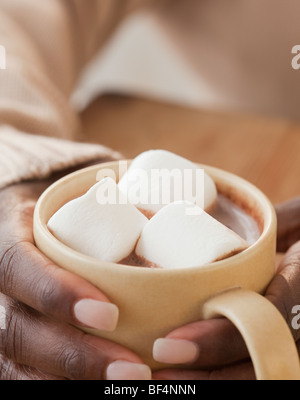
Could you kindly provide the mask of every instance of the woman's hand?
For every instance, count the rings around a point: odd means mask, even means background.
[[[255,379],[253,367],[245,344],[239,332],[229,320],[223,318],[196,322],[180,328],[167,335],[163,340],[159,340],[154,347],[155,358],[159,361],[174,365],[186,363],[187,369],[168,370],[160,371],[154,374],[153,379],[187,379],[208,380]],[[278,251],[286,251],[288,246],[292,246],[282,260],[275,277],[267,289],[266,296],[279,310],[287,322],[292,332],[300,353],[300,329],[292,328],[292,321],[295,316],[292,309],[300,303],[300,241],[300,197],[276,207],[278,222]]]
[[[221,380],[256,379],[246,346],[239,332],[230,321],[224,318],[220,318],[192,323],[176,330],[168,335],[154,346],[155,358],[159,361],[174,365],[186,363],[188,369],[169,370],[161,371],[154,374],[153,379],[174,379]],[[279,310],[284,317],[291,329],[296,342],[300,339],[300,330],[292,328],[292,321],[295,316],[293,309],[295,305],[300,305],[300,241],[288,251],[281,264],[278,273],[273,280],[267,290],[266,296]],[[189,372],[188,368],[197,369]],[[298,347],[300,351],[300,342]]]
[[[5,310],[6,318],[6,329],[0,330],[0,379],[113,379],[150,379],[150,371],[134,353],[116,344],[84,333],[71,325],[95,328],[110,331],[115,329],[118,319],[118,309],[95,287],[83,279],[56,266],[35,248],[33,237],[33,210],[38,197],[50,182],[36,182],[16,185],[0,191],[0,302],[1,310]]]
[[[277,205],[276,210],[278,222],[277,243],[277,251],[282,253],[287,251],[293,244],[300,240],[300,197],[298,197]]]

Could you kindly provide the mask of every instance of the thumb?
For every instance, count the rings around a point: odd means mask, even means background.
[[[288,251],[282,260],[278,268],[277,274],[267,289],[266,296],[279,310],[285,319],[289,326],[296,341],[300,338],[300,325],[296,327],[295,320],[300,309],[300,243],[298,240]]]
[[[278,224],[277,241],[277,252],[285,252],[291,246],[299,240],[300,240],[300,197],[298,197],[293,199],[275,206],[276,211],[277,215]]]

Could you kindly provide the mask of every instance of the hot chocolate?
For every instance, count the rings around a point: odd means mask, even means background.
[[[210,214],[216,219],[223,224],[243,238],[250,245],[254,244],[258,240],[260,236],[261,232],[259,221],[256,220],[255,217],[249,214],[248,210],[241,206],[236,204],[234,201],[222,194],[218,194],[218,200],[216,205]]]
[[[230,173],[210,167],[204,167],[216,183],[219,193],[224,194],[256,221],[260,235],[259,240],[247,250],[210,267],[183,268],[179,270],[170,270],[122,267],[109,262],[96,259],[72,250],[53,237],[47,228],[47,223],[57,210],[72,199],[76,199],[95,184],[95,177],[99,170],[112,169],[118,174],[119,166],[116,161],[83,170],[64,178],[49,188],[41,197],[36,207],[34,217],[34,236],[37,247],[53,262],[65,270],[80,276],[102,291],[120,310],[118,327],[113,333],[77,327],[87,333],[99,336],[106,340],[111,340],[134,351],[142,360],[154,370],[160,370],[166,366],[153,361],[153,343],[159,338],[165,337],[172,329],[195,322],[224,315],[236,325],[244,338],[257,373],[257,378],[265,380],[284,379],[299,379],[299,358],[292,335],[280,313],[262,296],[256,293],[264,293],[275,273],[276,225],[276,214],[269,200],[253,185]],[[99,242],[103,236],[103,228],[99,226]],[[73,223],[73,230],[78,228]],[[85,229],[90,226],[86,222]]]
[[[49,219],[48,228],[61,242],[76,251],[102,261],[149,268],[182,268],[202,266],[226,258],[243,251],[256,242],[260,235],[259,219],[252,216],[253,207],[248,202],[248,198],[241,198],[233,187],[229,190],[219,185],[202,169],[188,160],[174,154],[161,150],[156,150],[143,153],[132,162],[127,172],[121,178],[118,184],[111,178],[104,178],[82,196],[67,203]]]

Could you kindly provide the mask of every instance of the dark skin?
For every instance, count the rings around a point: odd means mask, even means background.
[[[80,299],[91,298],[102,301],[110,301],[98,289],[81,278],[61,269],[40,253],[34,244],[32,227],[34,207],[39,196],[59,176],[55,175],[49,180],[17,184],[0,191],[0,305],[5,307],[7,315],[7,330],[0,330],[0,380],[30,379],[34,380],[73,379],[105,379],[107,365],[116,360],[124,360],[136,363],[142,363],[139,357],[128,350],[114,343],[83,333],[71,325],[80,325],[73,314],[73,306]],[[239,333],[230,322],[224,319],[197,322],[181,328],[167,336],[196,341],[201,347],[201,357],[192,364],[197,370],[167,370],[154,373],[154,379],[254,379],[254,372],[248,357],[247,349]],[[300,224],[300,199],[277,207],[279,224],[278,239],[278,247],[280,251],[285,251],[292,245],[281,264],[279,272],[268,288],[266,296],[281,312],[290,325],[292,306],[300,303]],[[300,339],[299,331],[293,331],[296,342]]]
[[[135,363],[142,363],[141,359],[130,351],[114,343],[84,333],[70,325],[80,325],[73,314],[73,306],[79,300],[87,298],[103,301],[109,301],[99,290],[85,280],[59,268],[39,252],[33,242],[33,210],[39,196],[53,181],[59,178],[58,174],[50,180],[18,184],[0,191],[0,306],[5,306],[7,319],[7,330],[0,330],[0,380],[41,379],[61,379],[96,380],[105,379],[106,368],[112,361],[123,360]]]
[[[188,367],[193,367],[197,370],[180,369],[160,371],[154,374],[153,379],[180,380],[190,379],[203,380],[255,380],[255,373],[245,344],[239,332],[229,320],[221,318],[193,323],[175,330],[167,336],[167,338],[189,340],[198,344],[200,349],[199,357]],[[286,253],[280,264],[276,275],[267,289],[265,296],[281,313],[291,329],[300,355],[300,330],[293,329],[291,323],[294,316],[292,312],[293,307],[300,304],[300,198],[296,198],[275,207],[278,221],[277,251]]]

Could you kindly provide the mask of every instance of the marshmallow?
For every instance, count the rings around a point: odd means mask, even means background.
[[[217,190],[214,182],[205,172],[203,176],[199,167],[195,164],[188,160],[167,151],[161,150],[153,150],[142,153],[134,159],[128,170],[120,180],[119,184],[119,188],[127,197],[130,203],[135,204],[138,208],[154,214],[166,205],[175,201],[184,200],[193,202],[206,210],[210,209],[216,201],[217,197]],[[163,172],[165,178],[168,173],[172,178],[172,172],[179,176],[179,180],[183,188],[187,188],[187,191],[180,190],[180,184],[178,190],[174,190],[174,180],[170,179],[168,185],[166,180],[160,179],[155,175],[154,170],[160,173]]]
[[[138,242],[136,249],[136,254],[141,257],[163,268],[170,269],[172,268],[197,267],[228,257],[241,251],[250,246],[239,236],[227,227],[216,220],[196,205],[186,202],[176,202],[166,206],[153,217],[146,225]]]
[[[106,178],[101,181],[91,188],[85,195],[70,202],[65,205],[49,220],[48,225],[49,228],[56,238],[69,247],[81,253],[100,260],[110,262],[118,262],[125,258],[133,251],[144,226],[148,220],[135,206],[128,204],[120,193],[116,184],[111,178]],[[105,193],[111,193],[110,204],[104,204]],[[112,197],[115,197],[116,204],[111,204]]]

